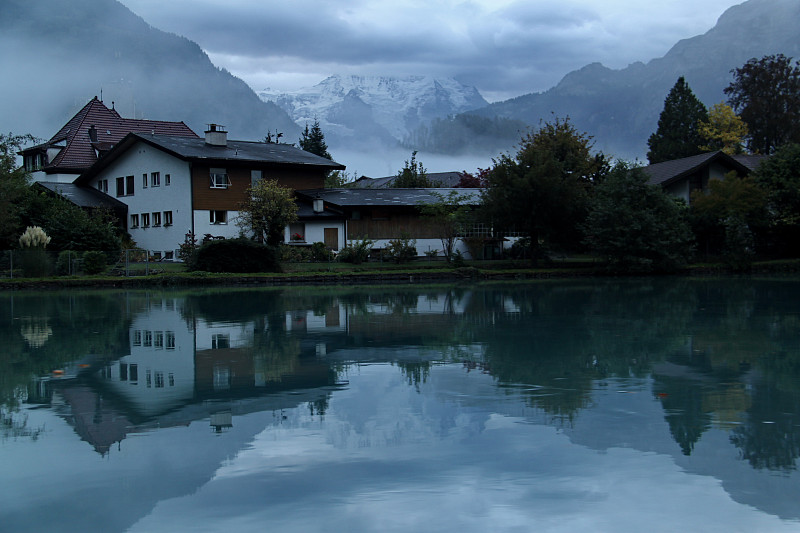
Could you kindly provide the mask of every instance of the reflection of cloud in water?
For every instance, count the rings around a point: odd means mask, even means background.
[[[219,469],[213,479],[194,494],[160,503],[151,515],[141,520],[131,531],[180,531],[201,524],[208,531],[269,529],[297,531],[550,531],[698,531],[729,530],[732,523],[742,531],[792,531],[794,526],[733,501],[714,477],[690,474],[674,463],[672,456],[612,446],[603,453],[572,443],[566,434],[550,426],[526,423],[526,418],[493,412],[484,401],[470,406],[460,402],[465,388],[481,390],[492,378],[474,374],[464,381],[462,368],[435,366],[421,396],[403,382],[396,368],[386,365],[371,365],[351,373],[349,390],[336,392],[324,419],[311,417],[299,409],[290,413],[286,424],[267,428],[244,450]]]

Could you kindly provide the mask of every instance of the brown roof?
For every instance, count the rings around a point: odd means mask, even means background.
[[[45,172],[80,172],[87,169],[97,160],[98,152],[102,153],[108,150],[130,133],[154,133],[164,135],[173,135],[198,138],[197,134],[182,122],[173,122],[122,118],[115,109],[109,109],[95,96],[91,101],[87,104],[62,127],[47,143],[24,150],[23,152],[58,145],[65,145],[58,155],[45,166]],[[89,132],[93,125],[96,130],[96,141],[91,140]]]

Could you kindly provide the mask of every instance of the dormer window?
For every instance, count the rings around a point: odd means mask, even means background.
[[[231,183],[225,168],[210,168],[210,188],[219,188],[226,189],[231,186]]]
[[[33,153],[35,154],[24,155],[24,162],[25,170],[29,172],[37,171],[41,169],[45,166],[46,158],[44,152]]]

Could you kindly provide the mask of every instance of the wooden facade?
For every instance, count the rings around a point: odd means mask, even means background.
[[[228,166],[223,162],[206,165],[193,164],[191,172],[192,192],[193,201],[195,210],[223,210],[236,211],[243,200],[247,189],[251,184],[251,171],[260,170],[264,179],[277,180],[279,185],[295,190],[317,188],[324,187],[325,174],[327,169],[300,169],[280,168],[272,166],[244,166],[240,167]],[[210,186],[210,168],[225,168],[230,184],[227,188],[215,188]]]
[[[440,234],[432,221],[420,217],[418,210],[381,208],[372,210],[364,209],[359,212],[360,218],[356,220],[350,219],[347,223],[347,240],[353,240],[367,237],[371,239],[394,239],[402,237],[404,232],[416,239],[431,238],[439,238]]]

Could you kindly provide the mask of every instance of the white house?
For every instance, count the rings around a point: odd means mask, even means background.
[[[76,185],[95,188],[117,198],[128,206],[126,228],[139,247],[147,250],[156,257],[171,258],[176,256],[178,247],[190,233],[200,240],[205,236],[228,238],[236,237],[241,233],[236,223],[238,208],[249,186],[259,179],[274,179],[281,185],[295,190],[322,187],[327,173],[332,170],[343,170],[345,166],[286,144],[228,140],[225,130],[212,123],[204,138],[130,133],[76,180]],[[291,235],[287,229],[287,241]]]

